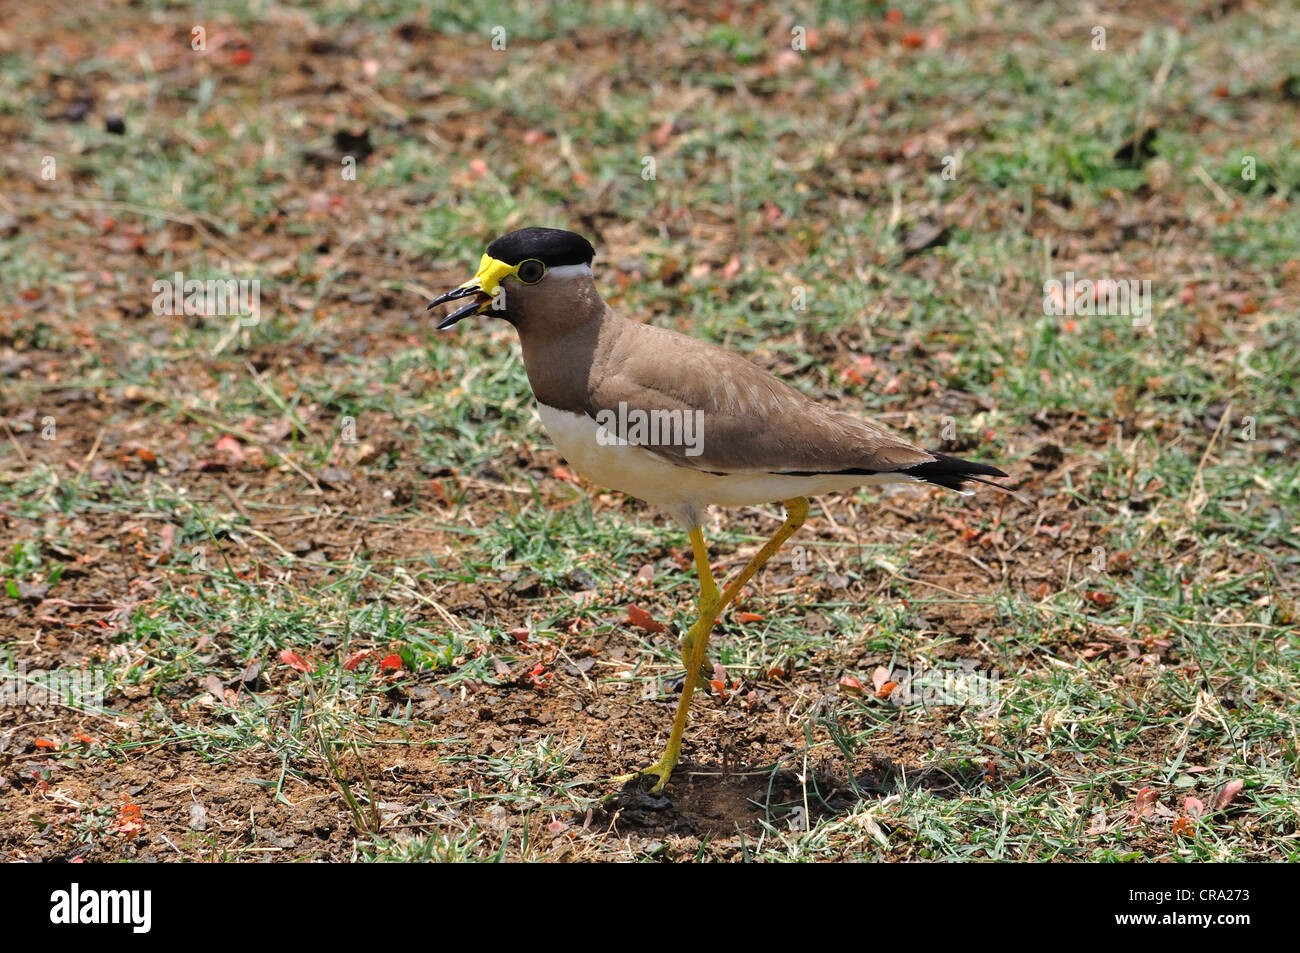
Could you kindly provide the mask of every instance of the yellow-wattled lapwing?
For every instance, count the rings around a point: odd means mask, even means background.
[[[566,230],[533,227],[514,231],[490,243],[474,278],[434,300],[429,307],[468,297],[473,300],[444,317],[437,327],[445,330],[469,315],[484,314],[506,319],[519,333],[526,371],[546,430],[570,465],[591,482],[627,493],[669,511],[689,532],[701,588],[698,619],[682,640],[685,681],[664,757],[642,773],[658,777],[654,789],[662,790],[678,760],[691,698],[705,660],[708,638],[719,614],[805,520],[811,496],[882,483],[934,484],[959,491],[965,482],[1007,476],[997,468],[921,449],[872,423],[813,401],[748,360],[713,344],[627,318],[610,309],[596,290],[592,271],[593,247],[584,237]],[[721,592],[713,577],[700,524],[708,506],[755,505],[783,501],[787,517],[779,530]]]

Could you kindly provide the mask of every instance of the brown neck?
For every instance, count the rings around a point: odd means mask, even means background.
[[[569,300],[563,313],[546,314],[542,310],[530,311],[526,320],[517,323],[526,371],[534,394],[540,403],[563,410],[582,413],[586,410],[596,368],[610,351],[628,320],[611,311],[591,285]]]

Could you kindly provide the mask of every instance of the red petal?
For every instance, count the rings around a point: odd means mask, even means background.
[[[310,665],[302,656],[290,650],[282,650],[279,654],[281,661],[298,671],[305,673],[310,672]]]
[[[1224,785],[1215,796],[1213,804],[1215,810],[1222,810],[1231,804],[1243,788],[1243,782],[1240,780],[1231,780]]]
[[[629,605],[627,621],[631,624],[649,632],[666,632],[665,626],[658,622],[647,612],[634,605]]]
[[[840,679],[838,684],[840,689],[851,694],[862,695],[864,692],[864,687],[858,679],[850,675],[845,675]]]

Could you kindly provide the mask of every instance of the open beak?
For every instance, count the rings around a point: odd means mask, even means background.
[[[465,317],[486,312],[493,304],[500,291],[500,284],[505,278],[517,274],[517,267],[483,254],[477,274],[470,280],[431,301],[426,310],[444,303],[473,295],[474,301],[448,314],[437,326],[439,330],[448,329]]]

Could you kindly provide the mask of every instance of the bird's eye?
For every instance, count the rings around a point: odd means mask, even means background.
[[[520,280],[528,284],[539,282],[544,275],[546,270],[544,265],[540,260],[534,259],[529,259],[520,263],[517,270],[517,275]]]

